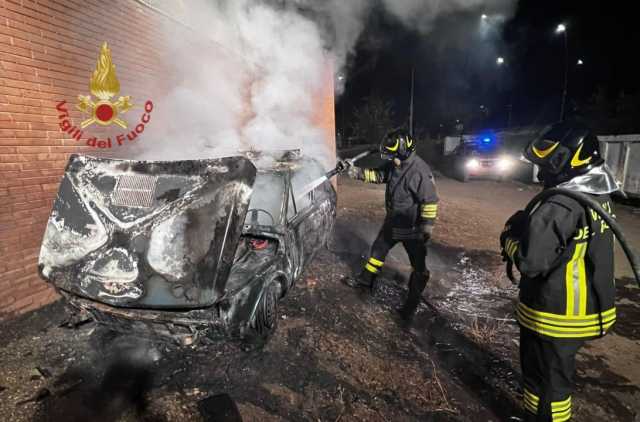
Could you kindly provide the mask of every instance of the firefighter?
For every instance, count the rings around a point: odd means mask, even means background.
[[[520,355],[523,378],[523,398],[527,421],[550,421],[557,422],[570,420],[572,412],[572,396],[576,354],[586,341],[604,336],[616,322],[613,235],[607,224],[595,211],[586,208],[574,199],[561,195],[554,195],[546,199],[528,215],[519,210],[508,220],[500,239],[503,256],[517,267],[521,275],[519,299],[516,313],[520,328]],[[597,201],[613,217],[610,194],[619,188],[601,156],[597,138],[585,127],[579,124],[562,122],[552,126],[525,148],[524,157],[539,167],[539,176],[545,188],[558,187],[584,193]]]
[[[431,169],[415,152],[415,141],[406,131],[398,130],[387,134],[380,145],[381,157],[387,161],[381,168],[364,168],[353,166],[348,161],[342,161],[338,164],[343,170],[347,168],[349,177],[369,183],[386,183],[385,203],[386,207],[386,217],[378,235],[371,248],[370,255],[361,272],[357,277],[343,279],[347,284],[353,287],[373,288],[375,280],[382,268],[389,250],[398,242],[402,243],[409,257],[412,268],[407,299],[400,311],[402,317],[408,320],[412,317],[420,301],[421,295],[429,279],[429,272],[426,267],[427,243],[431,236],[438,209],[438,198]]]

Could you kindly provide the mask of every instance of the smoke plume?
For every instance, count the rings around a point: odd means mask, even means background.
[[[325,0],[216,0],[190,0],[176,18],[192,28],[186,30],[173,22],[166,24],[163,56],[167,64],[169,90],[164,98],[155,99],[154,120],[135,154],[139,159],[199,159],[233,154],[240,150],[277,150],[301,148],[305,154],[320,157],[327,165],[333,161],[333,153],[321,126],[317,123],[319,102],[325,88],[335,82],[336,95],[340,94],[345,78],[331,78],[337,74],[348,75],[348,64],[370,13],[377,7],[396,17],[400,23],[424,34],[428,33],[434,21],[441,16],[467,10],[501,10],[509,13],[515,0]]]

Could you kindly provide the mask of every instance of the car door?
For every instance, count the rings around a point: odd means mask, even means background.
[[[294,195],[294,200],[296,208],[296,215],[292,221],[300,248],[302,260],[302,265],[306,266],[315,252],[321,245],[322,238],[321,233],[324,222],[322,211],[317,205],[315,200],[317,188],[307,192],[304,192],[305,187],[312,181],[314,173],[298,170],[293,170],[291,179],[292,191]]]
[[[297,209],[294,192],[291,183],[291,171],[287,180],[287,189],[288,195],[286,217],[286,231],[287,255],[291,265],[291,271],[293,275],[292,280],[297,279],[303,270],[303,239],[301,226],[303,221],[298,214]]]

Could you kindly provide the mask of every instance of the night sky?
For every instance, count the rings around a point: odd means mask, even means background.
[[[638,58],[640,42],[640,26],[632,2],[520,0],[512,18],[500,23],[498,17],[481,8],[438,18],[431,32],[424,34],[408,29],[386,14],[379,12],[371,15],[350,65],[345,93],[338,101],[338,127],[347,126],[352,112],[370,94],[392,102],[397,126],[405,123],[408,115],[411,69],[415,66],[415,125],[434,133],[441,124],[450,129],[457,118],[463,120],[467,129],[507,127],[508,122],[508,106],[512,105],[511,126],[551,123],[559,118],[565,67],[564,35],[554,33],[558,23],[564,23],[567,27],[569,67],[567,106],[567,116],[586,114],[593,96],[598,92],[608,105],[606,114],[616,113],[621,95],[634,104],[633,114],[637,109],[639,85]],[[501,67],[495,63],[498,56],[504,57],[505,62]],[[481,20],[482,13],[487,13],[487,19]],[[576,64],[580,58],[584,65]]]

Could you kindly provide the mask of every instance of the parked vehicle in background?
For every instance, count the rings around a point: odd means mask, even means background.
[[[336,192],[328,180],[300,198],[295,193],[325,171],[316,160],[303,158],[294,150],[275,157],[254,156],[255,162],[243,157],[171,162],[142,162],[73,155],[70,159],[46,229],[40,254],[39,269],[43,278],[53,284],[70,305],[91,315],[96,321],[118,331],[175,340],[182,344],[191,344],[199,339],[239,338],[251,342],[263,342],[275,331],[277,320],[278,302],[294,284],[314,255],[328,240],[336,215]]]
[[[467,182],[471,179],[486,178],[492,178],[500,180],[504,180],[510,177],[516,166],[518,159],[504,151],[497,139],[489,134],[483,136],[466,139],[459,143],[452,153],[444,157],[446,166],[452,176],[463,182]]]

